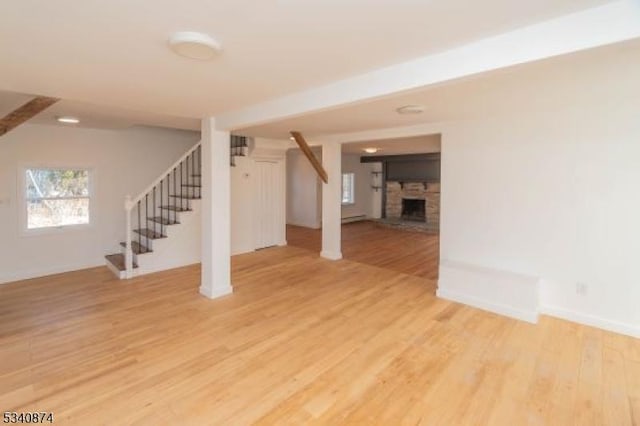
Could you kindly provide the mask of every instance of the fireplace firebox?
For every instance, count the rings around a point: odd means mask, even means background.
[[[402,201],[402,212],[401,217],[407,220],[422,221],[426,221],[426,203],[425,199],[403,198]]]

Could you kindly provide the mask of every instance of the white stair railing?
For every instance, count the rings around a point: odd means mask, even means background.
[[[150,194],[154,194],[155,201],[155,189],[167,178],[174,172],[174,191],[176,191],[175,171],[195,152],[200,148],[202,142],[198,142],[183,155],[159,176],[156,180],[137,196],[133,198],[129,195],[127,195],[124,203],[126,219],[126,227],[125,232],[126,237],[125,246],[125,274],[126,278],[133,278],[133,271],[132,226],[132,211],[142,200],[147,198]],[[184,185],[182,170],[180,168],[180,186]],[[167,200],[170,200],[169,186],[167,186]],[[160,197],[160,204],[162,204],[164,198],[162,194]],[[154,214],[157,207],[154,200]],[[149,219],[145,216],[145,225]],[[139,220],[140,223],[140,212],[138,212]],[[147,208],[144,215],[148,214]],[[187,176],[187,183],[189,180],[189,176]],[[187,165],[187,174],[189,173]],[[197,162],[200,163],[200,158]],[[201,166],[198,163],[198,168]]]

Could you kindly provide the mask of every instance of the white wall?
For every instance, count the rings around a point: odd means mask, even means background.
[[[524,103],[516,115],[449,124],[443,129],[441,259],[520,273],[542,278],[540,301],[543,312],[573,320],[631,334],[640,334],[640,118],[640,97],[627,90],[570,106],[556,106],[544,112],[530,111]],[[578,282],[588,286],[587,295],[576,294]]]
[[[316,229],[321,227],[322,217],[322,186],[316,172],[302,152],[298,148],[287,151],[287,223]],[[360,155],[354,154],[342,154],[342,173],[355,173],[355,203],[351,205],[343,205],[341,211],[342,218],[348,218],[363,215],[367,217],[380,217],[381,191],[375,192],[371,187],[373,181],[371,171],[380,169],[380,165],[375,163],[360,163]],[[317,159],[321,160],[321,153],[314,148]]]
[[[104,265],[104,254],[120,252],[119,242],[124,240],[124,199],[126,194],[137,195],[170,165],[199,140],[199,133],[149,128],[133,128],[125,130],[103,130],[24,124],[3,136],[0,141],[0,246],[0,283],[9,281],[94,266]],[[25,235],[19,225],[18,173],[25,166],[55,166],[88,167],[94,170],[94,195],[92,201],[92,225],[86,229],[56,231],[43,235]]]
[[[371,172],[374,170],[372,163],[360,163],[360,155],[354,154],[342,154],[342,173],[354,173],[355,190],[354,199],[354,204],[342,206],[342,218],[348,218],[363,215],[367,217],[373,217],[374,198],[374,191],[372,188],[373,177]]]
[[[305,156],[298,148],[288,150],[286,155],[287,161],[287,218],[286,220],[288,224],[312,228],[320,228],[322,215],[321,200],[321,186],[320,181],[315,171]],[[321,160],[321,152],[316,148],[312,149],[320,162]]]

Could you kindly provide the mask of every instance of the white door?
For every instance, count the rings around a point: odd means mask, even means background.
[[[257,188],[256,201],[257,199],[256,223],[257,227],[256,232],[256,249],[270,247],[278,244],[278,215],[277,192],[279,188],[278,175],[278,163],[266,161],[256,161]]]

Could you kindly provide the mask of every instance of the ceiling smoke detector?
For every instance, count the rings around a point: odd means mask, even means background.
[[[68,116],[59,116],[61,117],[57,117],[56,120],[61,123],[68,124],[77,124],[81,121],[76,117]]]
[[[192,59],[203,60],[207,60],[212,59],[215,55],[221,51],[221,44],[211,36],[203,33],[186,31],[187,32],[177,32],[170,36],[168,43],[172,50],[179,55]]]
[[[406,105],[396,109],[396,113],[404,115],[415,114],[419,114],[424,112],[424,106],[420,105]]]
[[[369,154],[373,154],[377,153],[379,149],[374,147],[369,147],[371,148],[364,148],[363,151]]]

